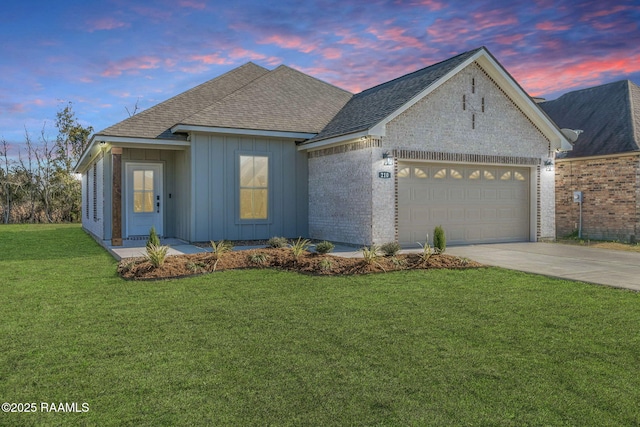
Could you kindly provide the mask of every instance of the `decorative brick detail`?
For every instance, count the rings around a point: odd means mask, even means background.
[[[573,191],[583,191],[582,216],[582,232],[583,238],[628,241],[634,241],[640,230],[640,190],[638,184],[640,173],[640,155],[634,154],[628,156],[606,157],[582,159],[566,159],[556,161],[555,170],[556,192],[556,232],[558,237],[566,236],[579,228],[580,204],[573,201]]]
[[[535,166],[540,165],[542,159],[538,158],[488,155],[476,154],[452,153],[448,153],[428,151],[422,151],[399,149],[393,150],[394,157],[404,160],[424,160],[450,162],[454,163],[458,162],[487,164],[514,165],[520,165]]]
[[[370,148],[376,148],[381,147],[382,143],[381,139],[368,136],[364,138],[366,139],[350,143],[327,148],[309,152],[308,154],[308,158],[314,158],[321,157],[329,155],[340,154],[349,152],[359,150]]]
[[[502,89],[488,73],[476,62],[474,63],[482,72],[494,85],[499,91],[503,93],[506,98],[508,98],[514,108],[518,110],[523,116],[527,117],[527,119],[530,123],[540,134],[545,140],[550,141],[544,135],[540,128],[533,123],[524,113]]]

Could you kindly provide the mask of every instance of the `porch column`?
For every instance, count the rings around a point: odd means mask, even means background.
[[[122,147],[114,147],[111,149],[112,159],[112,223],[112,233],[111,246],[122,246],[122,170],[121,163]]]

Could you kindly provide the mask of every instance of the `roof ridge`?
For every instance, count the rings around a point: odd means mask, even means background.
[[[412,72],[399,76],[395,78],[378,84],[362,91],[355,95],[359,95],[366,92],[397,81],[409,77],[425,70],[445,63],[454,60],[459,57],[465,55],[472,53],[475,53],[483,49],[486,50],[485,46],[481,46],[481,47],[464,52],[458,54],[454,56],[421,68]]]
[[[269,71],[268,69],[257,64],[251,61],[250,61],[242,65],[232,69],[222,74],[201,83],[183,92],[181,92],[163,101],[118,122],[96,133],[96,135],[100,135],[104,131],[113,127],[129,121],[138,120],[142,117],[144,117],[162,108],[168,103],[176,99],[185,97],[189,94],[194,92],[204,86],[213,82],[229,76],[230,74],[243,69],[249,66],[254,66],[264,70]],[[253,78],[249,83],[254,80]]]
[[[321,79],[297,69],[286,65],[287,64],[282,64],[272,71],[274,71],[280,68],[285,68],[285,69],[293,71],[304,76],[309,77],[322,83],[340,90],[348,94],[353,95],[355,95],[353,93],[345,89],[333,84]]]

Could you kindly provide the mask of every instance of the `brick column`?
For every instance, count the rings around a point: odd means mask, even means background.
[[[112,246],[122,246],[122,170],[121,163],[122,147],[114,147],[111,149],[112,159],[112,230],[112,237],[111,242]]]

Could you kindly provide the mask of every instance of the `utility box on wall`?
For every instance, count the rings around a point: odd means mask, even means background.
[[[583,200],[583,195],[582,191],[574,191],[573,194],[573,202],[576,203],[581,203]]]

